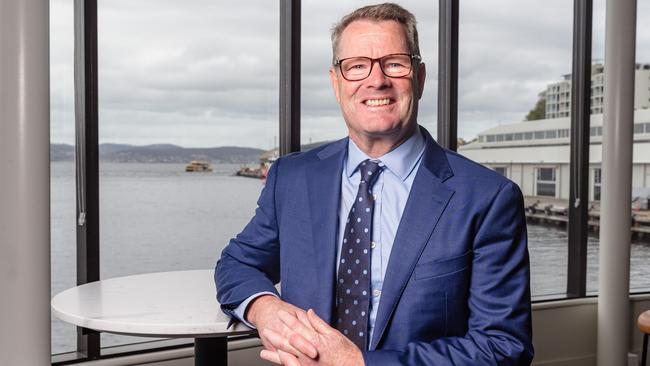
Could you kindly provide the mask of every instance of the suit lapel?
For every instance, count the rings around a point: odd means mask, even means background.
[[[314,309],[319,316],[323,318],[326,322],[331,323],[334,297],[337,239],[338,214],[340,198],[341,177],[343,166],[343,160],[348,140],[344,139],[327,147],[318,154],[319,160],[308,167],[306,173],[313,238],[315,253],[317,278],[314,284],[318,289],[319,293],[318,303]]]
[[[447,161],[445,151],[435,143],[426,130],[422,130],[427,142],[423,158],[415,178],[395,237],[383,283],[382,294],[375,323],[373,335],[370,346],[370,350],[375,350],[383,334],[426,243],[428,240],[454,192],[442,182],[453,175]]]

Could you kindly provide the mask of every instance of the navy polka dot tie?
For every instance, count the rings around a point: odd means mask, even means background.
[[[371,241],[374,200],[372,193],[372,187],[382,169],[377,162],[366,160],[359,165],[360,175],[360,182],[358,192],[349,214],[345,228],[340,258],[336,290],[336,328],[346,336],[362,350],[367,349],[370,288],[370,275]]]

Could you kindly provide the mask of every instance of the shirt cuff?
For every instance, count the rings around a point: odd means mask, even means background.
[[[251,328],[256,329],[256,327],[251,324],[246,320],[244,316],[248,306],[253,300],[263,295],[270,295],[278,297],[275,293],[264,291],[266,292],[260,292],[252,295],[246,299],[238,306],[232,310],[236,318],[241,321],[246,325]]]

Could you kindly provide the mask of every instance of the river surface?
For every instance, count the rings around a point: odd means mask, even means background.
[[[214,165],[212,173],[184,173],[184,165],[163,164],[100,163],[100,207],[101,279],[150,272],[213,268],[222,249],[231,237],[237,234],[251,218],[262,186],[262,180],[232,176],[240,165]],[[52,295],[76,285],[75,258],[75,203],[74,164],[70,162],[54,162],[51,166],[51,181]],[[534,300],[561,296],[565,293],[567,273],[567,235],[564,229],[528,224],[528,231],[531,266],[531,289]],[[637,292],[650,289],[650,243],[635,242],[632,246],[631,259],[631,290]],[[76,328],[52,318],[52,354],[74,351],[76,342]],[[588,292],[596,292],[598,287],[598,239],[590,236],[588,248]],[[102,334],[102,347],[144,341],[140,338]]]

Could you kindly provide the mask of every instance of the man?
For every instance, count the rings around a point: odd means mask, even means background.
[[[226,313],[257,328],[264,346],[261,357],[274,363],[289,365],[528,365],[532,359],[528,254],[522,196],[516,185],[499,175],[437,145],[426,130],[417,125],[418,102],[422,94],[426,72],[420,57],[415,19],[411,13],[392,3],[361,8],[343,18],[332,32],[334,60],[329,76],[350,137],[307,152],[287,155],[273,164],[253,219],[225,249],[215,271],[218,299]],[[281,280],[281,297],[273,286]]]

